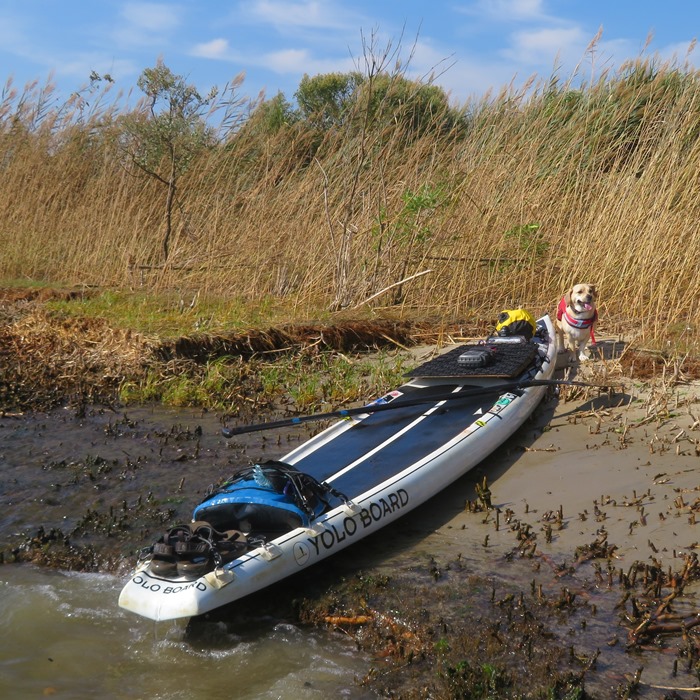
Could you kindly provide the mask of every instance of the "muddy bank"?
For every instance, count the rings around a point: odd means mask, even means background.
[[[367,542],[351,548],[348,553],[257,596],[192,622],[186,636],[195,645],[216,648],[264,617],[329,628],[354,639],[358,647],[371,653],[375,660],[358,682],[371,691],[403,697],[435,697],[450,697],[485,683],[494,689],[525,688],[511,661],[529,665],[528,687],[533,690],[543,685],[567,688],[581,687],[583,666],[578,656],[573,664],[553,633],[563,612],[559,605],[522,599],[513,583],[494,584],[488,576],[492,563],[485,559],[478,567],[472,557],[431,540],[441,528],[450,528],[451,519],[465,510],[465,501],[476,497],[473,480],[464,479],[459,483],[460,502],[439,499]],[[174,523],[186,521],[209,484],[254,459],[277,457],[310,435],[307,428],[299,427],[276,436],[252,435],[235,444],[220,437],[221,420],[210,413],[135,409],[126,413],[94,408],[79,415],[69,411],[0,418],[0,442],[7,447],[2,452],[0,547],[5,564],[23,563],[77,571],[112,572],[126,577],[139,551]]]
[[[427,345],[442,347],[465,338],[484,338],[492,328],[492,320],[475,318],[448,322],[405,320],[340,321],[333,324],[301,324],[220,334],[201,334],[173,339],[166,339],[112,326],[102,318],[78,318],[47,309],[46,302],[52,300],[70,301],[94,294],[96,290],[33,289],[29,290],[0,289],[0,412],[43,411],[66,405],[79,409],[96,404],[119,406],[123,386],[153,385],[189,380],[194,384],[207,382],[207,366],[224,358],[230,394],[225,396],[234,413],[244,409],[269,410],[281,404],[274,397],[266,396],[259,379],[261,363],[282,362],[295,355],[317,356],[326,353],[363,357],[381,350],[401,351]],[[683,378],[700,378],[700,361],[690,357],[676,358],[655,352],[647,352],[619,340],[616,345],[616,370],[639,379],[671,373]],[[194,393],[184,404],[205,406],[217,397]],[[616,322],[608,320],[608,325],[618,331]]]
[[[467,476],[382,537],[391,545],[381,552],[364,551],[373,565],[366,581],[356,578],[310,605],[316,617],[378,653],[370,680],[386,694],[397,693],[402,697],[541,697],[547,688],[548,697],[643,698],[695,698],[700,666],[700,568],[697,555],[700,519],[700,387],[696,382],[670,387],[662,382],[646,385],[628,382],[615,394],[580,396],[572,401],[551,397],[517,436]],[[595,365],[579,372],[592,379],[604,369]],[[405,677],[413,679],[410,689],[402,684]]]

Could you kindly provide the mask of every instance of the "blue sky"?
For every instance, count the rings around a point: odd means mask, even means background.
[[[302,75],[362,69],[363,43],[373,42],[380,56],[390,45],[406,67],[408,78],[434,77],[457,105],[510,83],[521,86],[532,74],[548,79],[557,65],[560,76],[569,77],[577,65],[588,78],[646,53],[700,67],[700,49],[688,52],[700,30],[700,3],[695,0],[394,0],[184,0],[143,2],[139,0],[0,0],[0,80],[11,78],[20,90],[28,80],[53,78],[60,94],[65,96],[87,84],[91,71],[112,76],[116,88],[128,93],[144,68],[154,66],[159,56],[174,73],[184,76],[203,93],[215,85],[221,88],[242,71],[246,76],[238,94],[254,97],[263,89],[269,98],[281,91],[291,100]],[[603,32],[593,51],[587,49],[599,30]]]

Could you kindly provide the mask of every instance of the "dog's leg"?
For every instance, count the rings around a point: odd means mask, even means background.
[[[564,343],[566,351],[571,353],[576,354],[577,344],[573,337],[567,332],[565,335],[565,343]]]
[[[565,334],[561,326],[557,322],[556,327],[556,331],[558,342],[558,353],[563,353],[568,351],[567,342],[565,338]]]

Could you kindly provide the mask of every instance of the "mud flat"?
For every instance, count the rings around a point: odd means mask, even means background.
[[[376,536],[348,550],[348,557],[333,559],[324,567],[320,587],[306,580],[308,595],[301,603],[300,619],[330,626],[353,638],[361,649],[374,654],[375,662],[362,682],[382,695],[406,698],[443,697],[496,697],[617,698],[688,698],[697,696],[700,571],[696,552],[700,536],[695,517],[700,506],[700,383],[662,372],[646,381],[626,379],[601,362],[577,368],[577,379],[616,386],[613,391],[566,389],[546,400],[531,421],[505,445],[448,490]]]

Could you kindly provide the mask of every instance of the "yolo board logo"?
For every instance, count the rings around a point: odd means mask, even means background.
[[[341,522],[325,523],[326,528],[317,536],[295,544],[293,550],[295,559],[300,566],[306,565],[313,554],[320,555],[321,549],[326,550],[332,549],[347,539],[355,536],[357,532],[366,529],[377,522],[405,507],[409,501],[409,495],[403,488],[371,502],[356,515],[345,517]]]
[[[207,585],[201,581],[197,581],[181,585],[171,585],[165,586],[160,583],[154,581],[149,577],[139,574],[132,578],[132,583],[137,585],[147,591],[156,593],[159,592],[166,595],[180,592],[194,588],[200,591],[207,591]]]

